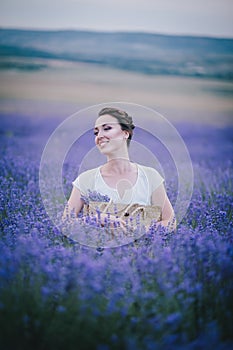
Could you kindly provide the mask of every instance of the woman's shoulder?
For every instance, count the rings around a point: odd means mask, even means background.
[[[92,169],[91,169],[84,171],[78,175],[74,181],[73,180],[73,185],[74,185],[80,189],[81,188],[91,188],[94,184],[96,175],[99,169],[100,168],[94,168]]]
[[[148,175],[151,176],[155,175],[159,175],[161,176],[158,171],[154,168],[149,166],[146,166],[141,164],[137,164],[140,169]]]
[[[156,169],[152,167],[139,164],[138,165],[139,169],[141,169],[141,170],[148,182],[151,189],[151,191],[153,191],[160,185],[164,182],[164,179]]]
[[[85,171],[84,171],[81,173],[80,173],[78,177],[81,178],[85,178],[95,176],[98,171],[99,171],[99,167],[95,168],[89,169]]]

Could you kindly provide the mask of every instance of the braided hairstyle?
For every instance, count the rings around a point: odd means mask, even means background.
[[[132,117],[128,115],[125,111],[120,110],[116,108],[108,107],[104,107],[106,108],[101,109],[99,113],[98,112],[98,116],[106,115],[107,114],[112,116],[117,119],[120,125],[122,130],[126,130],[129,134],[129,136],[127,140],[127,146],[129,146],[131,140],[133,135],[133,130],[135,127],[133,123]]]

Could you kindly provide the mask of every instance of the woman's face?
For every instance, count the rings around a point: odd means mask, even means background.
[[[128,133],[125,131],[121,129],[121,125],[119,124],[117,119],[110,115],[106,114],[99,117],[96,121],[94,131],[95,138],[95,142],[97,146],[101,153],[110,153],[114,151],[115,151],[121,147],[126,144],[127,137]]]

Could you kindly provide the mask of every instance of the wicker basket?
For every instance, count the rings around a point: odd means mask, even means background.
[[[136,204],[131,204],[127,205],[119,203],[107,202],[90,201],[89,203],[84,205],[83,211],[83,215],[95,216],[98,213],[103,213],[115,216],[116,220],[120,219],[124,220],[128,222],[130,221],[132,226],[138,225],[142,225],[149,226],[153,222],[161,220],[161,207],[153,205],[148,206],[144,205]]]

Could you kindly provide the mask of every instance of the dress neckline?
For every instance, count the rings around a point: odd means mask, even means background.
[[[117,188],[112,187],[107,184],[103,177],[101,173],[101,169],[102,165],[98,167],[98,174],[101,180],[106,187],[112,191],[114,191],[118,193],[119,195]],[[139,174],[140,168],[138,164],[136,164],[137,170],[137,178],[134,184],[130,189],[126,189],[126,191],[133,190],[134,188],[137,184],[139,180]]]

